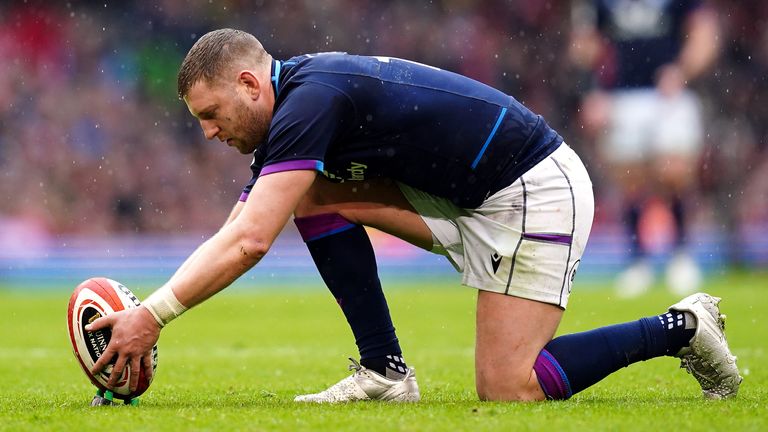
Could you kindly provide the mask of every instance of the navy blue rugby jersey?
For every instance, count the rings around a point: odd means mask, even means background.
[[[481,83],[457,74],[402,59],[347,55],[340,52],[295,57],[285,62],[273,60],[272,79],[276,94],[274,113],[267,140],[256,148],[252,165],[253,177],[243,191],[244,200],[259,176],[286,170],[313,169],[335,181],[361,181],[376,177],[389,178],[451,201],[460,207],[476,208],[489,196],[507,186],[557,148],[564,141],[540,116],[533,113],[512,97]]]
[[[659,67],[676,60],[685,39],[685,21],[692,11],[702,6],[701,0],[594,0],[596,8],[597,27],[613,43],[616,74],[612,81],[601,83],[608,88],[635,88],[655,86],[656,72]]]

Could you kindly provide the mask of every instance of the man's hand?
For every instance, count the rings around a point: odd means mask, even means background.
[[[92,374],[98,375],[116,355],[117,359],[106,387],[114,388],[123,373],[126,365],[130,365],[130,391],[136,391],[141,368],[149,379],[153,376],[152,361],[152,349],[159,338],[160,328],[150,312],[144,307],[139,307],[135,309],[120,311],[98,319],[84,329],[89,332],[106,328],[111,328],[112,333],[110,341],[104,352],[91,370]]]

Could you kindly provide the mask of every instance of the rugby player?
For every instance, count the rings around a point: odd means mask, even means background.
[[[461,75],[401,59],[332,53],[300,56],[283,61],[271,58],[256,38],[242,30],[222,29],[203,35],[190,50],[180,68],[177,90],[208,139],[217,139],[252,157],[253,175],[223,227],[192,254],[169,281],[134,310],[114,313],[95,321],[87,330],[112,327],[112,340],[92,371],[99,372],[116,356],[110,383],[115,383],[128,364],[132,386],[136,384],[140,367],[151,374],[149,355],[164,325],[224,288],[261,260],[292,215],[320,272],[352,327],[362,360],[353,364],[354,373],[322,392],[296,397],[301,402],[343,402],[361,400],[419,401],[420,393],[413,369],[404,360],[377,273],[375,256],[363,226],[374,227],[443,256],[461,273],[464,285],[477,289],[476,390],[481,400],[527,400],[565,399],[630,363],[666,355],[677,356],[699,381],[706,397],[735,396],[741,379],[725,339],[717,298],[701,293],[686,298],[661,315],[552,339],[571,295],[572,283],[590,232],[594,207],[591,181],[579,157],[546,122],[509,95]]]

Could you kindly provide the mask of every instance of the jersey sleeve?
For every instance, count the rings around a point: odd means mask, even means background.
[[[250,166],[252,172],[252,176],[248,183],[243,187],[241,194],[238,201],[246,201],[249,194],[259,175],[262,165],[263,167],[264,153],[261,147],[258,147],[254,152],[253,160]]]
[[[353,105],[345,94],[328,85],[313,83],[303,83],[292,89],[280,89],[289,92],[284,100],[280,101],[272,120],[267,141],[254,154],[254,160],[250,167],[254,175],[243,190],[240,200],[245,201],[258,177],[284,171],[299,170],[315,170],[322,173],[326,154],[334,141],[342,135],[355,116]]]
[[[354,111],[348,97],[343,93],[327,85],[315,83],[303,83],[292,89],[282,89],[290,92],[279,105],[272,120],[262,168],[260,172],[261,176],[288,170],[315,170],[322,171],[325,157],[332,143],[341,135],[354,117]]]

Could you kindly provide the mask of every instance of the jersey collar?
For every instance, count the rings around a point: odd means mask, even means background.
[[[282,63],[278,60],[273,60],[271,68],[271,81],[273,86],[275,97],[277,97],[279,86],[280,76]]]

